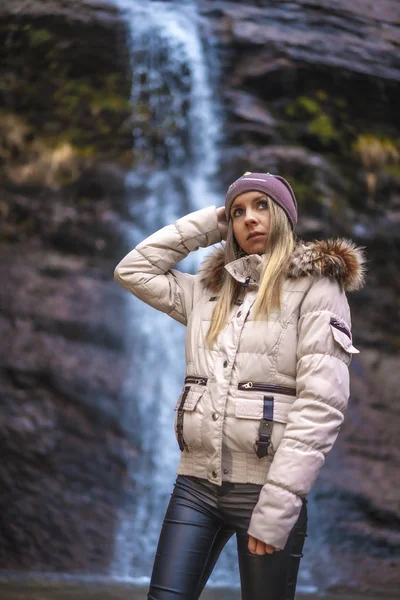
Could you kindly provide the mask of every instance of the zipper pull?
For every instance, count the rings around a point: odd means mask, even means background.
[[[248,382],[242,386],[244,387],[242,388],[247,388],[245,389],[251,388],[253,387],[253,383],[252,382]]]
[[[248,276],[243,284],[243,285],[246,289],[249,285],[251,277],[249,276]]]

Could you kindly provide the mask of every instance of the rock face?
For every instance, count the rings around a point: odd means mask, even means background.
[[[213,25],[221,50],[221,90],[225,98],[228,117],[225,130],[229,142],[223,172],[228,180],[247,169],[268,165],[267,161],[260,164],[259,155],[252,156],[252,148],[267,145],[270,157],[275,145],[300,145],[305,149],[329,156],[333,166],[342,162],[352,168],[342,172],[343,185],[326,182],[332,193],[356,201],[365,190],[362,185],[356,185],[351,176],[354,170],[360,171],[360,163],[353,151],[353,143],[366,132],[397,140],[400,123],[397,107],[399,100],[400,63],[397,48],[400,41],[399,6],[396,2],[385,2],[377,6],[372,3],[267,1],[244,3],[202,0],[200,4],[204,14]],[[303,199],[302,187],[317,177],[310,171],[302,178],[296,171],[296,160],[289,169],[279,158],[271,164],[294,178]]]
[[[333,0],[233,2],[201,0],[202,13],[212,25],[221,62],[220,77],[221,94],[225,102],[225,130],[227,143],[223,153],[221,175],[227,184],[247,170],[277,172],[289,178],[296,192],[300,206],[300,235],[306,238],[317,236],[348,235],[367,248],[369,273],[364,291],[350,296],[355,344],[362,351],[352,361],[352,395],[345,425],[313,491],[314,513],[310,515],[310,538],[305,551],[315,559],[314,576],[322,587],[342,587],[399,589],[400,494],[397,482],[399,457],[396,440],[400,422],[398,391],[400,380],[398,371],[400,344],[399,309],[400,288],[397,272],[400,256],[399,248],[400,196],[399,142],[400,62],[398,49],[400,41],[400,4],[394,0],[381,3]],[[376,140],[385,141],[397,157],[391,162]],[[372,190],[367,183],[375,178],[376,187]],[[363,145],[364,155],[355,149]],[[379,149],[372,159],[373,148]]]
[[[138,452],[133,441],[127,438],[120,421],[120,384],[126,364],[123,320],[125,299],[113,281],[113,267],[124,252],[119,225],[124,214],[124,165],[131,162],[132,135],[124,126],[129,109],[130,73],[127,49],[124,45],[124,28],[115,9],[95,3],[17,2],[0,4],[1,64],[0,167],[1,187],[0,385],[1,404],[0,427],[1,466],[0,569],[78,573],[107,573],[112,555],[116,513],[126,484],[126,463]]]
[[[112,283],[113,260],[103,258],[94,238],[91,249],[88,240],[76,246],[77,251],[31,236],[29,240],[1,247],[1,289],[0,293],[1,353],[0,387],[2,400],[0,423],[2,463],[0,469],[2,496],[0,558],[1,568],[71,572],[103,572],[108,569],[112,552],[115,515],[123,490],[127,460],[137,451],[132,442],[126,439],[120,421],[119,391],[124,369],[123,326],[124,301]],[[78,239],[86,234],[74,224],[74,231]],[[96,218],[92,215],[90,226],[95,228]]]

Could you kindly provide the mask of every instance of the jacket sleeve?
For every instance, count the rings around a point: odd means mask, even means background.
[[[196,276],[173,269],[171,268],[182,260],[192,251],[220,242],[222,238],[218,225],[216,208],[212,206],[192,213],[161,229],[144,240],[122,259],[115,269],[114,274],[115,281],[144,302],[159,310],[168,314],[176,320],[186,325],[188,317],[191,311],[193,299],[193,287]]]
[[[291,530],[298,518],[303,498],[308,494],[324,462],[325,457],[334,444],[344,417],[349,395],[349,374],[348,369],[352,354],[359,352],[352,344],[350,328],[350,312],[346,296],[337,283],[324,277],[316,280],[304,298],[301,306],[298,327],[296,388],[297,395],[289,413],[284,435],[274,457],[269,470],[266,484],[262,488],[258,502],[254,509],[248,530],[249,534],[275,547],[283,548]]]

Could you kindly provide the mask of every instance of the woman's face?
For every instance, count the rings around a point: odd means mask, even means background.
[[[230,215],[232,219],[233,232],[236,240],[243,251],[249,254],[260,254],[264,252],[267,236],[270,230],[270,215],[268,209],[268,204],[266,195],[257,191],[250,191],[239,195],[235,198],[230,211]]]

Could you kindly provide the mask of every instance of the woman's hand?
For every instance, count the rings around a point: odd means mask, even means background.
[[[251,554],[263,555],[266,553],[271,554],[275,551],[281,550],[280,548],[276,548],[261,541],[257,539],[250,535],[249,536],[248,548]]]
[[[226,218],[225,207],[219,207],[218,209],[217,207],[218,226],[221,236],[223,240],[226,240],[226,238],[228,226]]]

